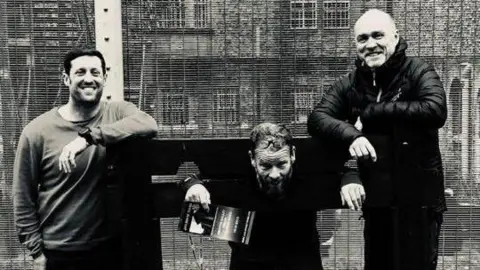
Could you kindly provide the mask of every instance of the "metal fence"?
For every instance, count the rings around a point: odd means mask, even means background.
[[[122,0],[123,49],[125,97],[153,116],[159,123],[161,138],[244,138],[255,124],[266,120],[287,124],[297,137],[306,135],[306,117],[325,89],[338,77],[351,69],[355,55],[352,27],[362,12],[371,7],[381,8],[394,16],[400,33],[409,43],[408,54],[421,56],[434,64],[441,77],[448,95],[449,117],[446,125],[441,131],[441,147],[446,173],[446,186],[451,190],[441,240],[441,252],[438,269],[480,269],[480,131],[480,45],[479,0],[412,0],[386,1],[364,0],[360,1],[338,0]],[[0,120],[0,269],[32,269],[31,261],[17,241],[12,218],[11,190],[13,159],[18,136],[26,123],[48,109],[66,102],[69,95],[61,82],[61,63],[63,54],[73,47],[95,46],[94,0],[0,0],[0,106],[2,111]],[[358,220],[359,214],[343,209],[341,213],[332,211],[318,213],[318,224],[322,237],[325,269],[362,269],[362,221]],[[161,228],[164,269],[225,269],[228,264],[229,249],[226,243],[206,238],[192,238],[175,231],[176,219],[163,219]]]

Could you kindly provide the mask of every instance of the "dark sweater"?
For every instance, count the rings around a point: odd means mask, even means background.
[[[38,254],[44,248],[54,250],[86,250],[111,237],[115,232],[107,230],[105,202],[106,183],[101,181],[106,164],[106,146],[136,135],[141,136],[153,136],[157,131],[156,121],[147,114],[140,111],[131,103],[122,101],[102,103],[100,112],[92,119],[82,122],[70,122],[63,119],[55,108],[41,115],[29,123],[24,129],[19,140],[14,166],[13,192],[14,198],[14,215],[20,241],[34,254]],[[92,136],[99,144],[89,146],[75,158],[76,166],[69,175],[58,168],[59,156],[64,146],[76,138],[79,130],[87,126],[92,129]]]

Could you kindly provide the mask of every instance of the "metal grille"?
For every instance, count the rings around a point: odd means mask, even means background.
[[[391,13],[396,20],[400,34],[410,43],[407,53],[425,58],[435,66],[443,81],[448,94],[449,118],[446,126],[441,131],[441,146],[445,165],[447,188],[453,189],[454,195],[448,198],[449,211],[446,215],[441,240],[439,269],[480,268],[480,254],[478,241],[479,195],[480,146],[478,128],[479,116],[478,89],[480,85],[477,56],[479,51],[478,24],[479,1],[416,0],[388,1],[328,1],[268,0],[254,1],[208,0],[207,24],[201,29],[188,21],[197,17],[185,15],[185,25],[181,28],[154,28],[153,24],[138,26],[133,23],[132,13],[123,17],[123,27],[136,35],[124,36],[126,63],[140,63],[134,68],[130,65],[125,68],[138,71],[126,77],[126,96],[156,117],[160,126],[160,136],[166,138],[186,138],[245,137],[254,125],[265,120],[287,124],[297,136],[306,136],[306,118],[314,103],[334,80],[351,69],[355,55],[352,28],[356,20],[366,9],[376,7]],[[325,269],[361,269],[363,262],[363,222],[358,220],[359,214],[344,209],[341,214],[337,213],[338,225],[333,227],[332,219],[321,219],[323,213],[319,212],[319,230],[325,235],[333,233],[333,241],[322,245]],[[189,248],[189,237],[174,231],[176,219],[163,220],[162,234],[167,242],[163,242],[164,264],[176,269],[225,269],[228,265],[228,249],[224,244],[208,239],[194,238],[196,248],[204,247],[200,257],[197,249]],[[181,95],[184,111],[175,123],[162,116],[167,113],[169,95]],[[156,9],[147,12],[160,13],[159,1],[124,2],[123,10],[135,9],[143,4],[158,5]],[[143,98],[135,90],[141,81]],[[185,1],[185,14],[188,14],[188,1]]]
[[[12,198],[11,193],[13,161],[17,141],[21,131],[28,121],[53,107],[68,102],[68,91],[63,85],[61,78],[63,56],[70,48],[87,46],[94,47],[94,34],[93,1],[87,0],[53,0],[45,1],[23,0],[1,0],[0,5],[0,61],[2,65],[0,69],[0,104],[1,108],[0,121],[0,232],[0,269],[32,269],[30,257],[25,257],[25,253],[18,242],[13,222]]]
[[[319,98],[333,80],[351,69],[355,53],[351,28],[362,12],[371,7],[381,8],[394,16],[400,33],[409,43],[408,54],[424,57],[433,64],[443,80],[448,97],[449,117],[446,125],[441,131],[441,146],[445,167],[447,187],[454,192],[448,199],[449,210],[445,217],[440,245],[439,269],[480,269],[480,122],[479,22],[480,0],[327,1],[261,0],[238,1],[234,0],[142,0],[136,1],[122,0],[122,9],[125,74],[125,97],[158,119],[162,138],[244,138],[254,125],[266,120],[288,124],[297,137],[306,135],[306,104],[311,104],[311,97]],[[13,161],[17,138],[27,122],[52,107],[67,102],[68,95],[60,80],[62,55],[73,46],[94,46],[94,23],[93,0],[0,0],[0,113],[0,269],[32,269],[31,261],[17,242],[12,219],[11,188]],[[322,236],[325,269],[360,269],[363,264],[362,222],[358,220],[359,214],[343,210],[339,214],[319,212],[319,229]],[[191,248],[188,237],[175,231],[176,219],[164,219],[162,223],[162,243],[165,269],[210,269],[225,269],[229,259],[229,249],[226,243],[209,239],[192,238],[196,249]]]

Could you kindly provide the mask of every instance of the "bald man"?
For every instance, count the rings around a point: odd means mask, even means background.
[[[380,269],[423,270],[436,268],[438,243],[442,214],[446,209],[444,194],[443,168],[439,147],[438,131],[445,123],[447,116],[446,98],[442,83],[433,66],[419,58],[406,56],[407,43],[399,34],[392,17],[383,11],[372,9],[363,14],[355,24],[354,34],[358,57],[355,62],[355,69],[335,82],[315,107],[308,120],[308,129],[311,136],[339,144],[339,149],[357,161],[358,170],[347,170],[340,190],[342,201],[352,209],[362,209],[365,222],[364,234],[365,240],[365,269]]]

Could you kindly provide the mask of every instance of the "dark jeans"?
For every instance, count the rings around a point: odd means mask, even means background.
[[[250,256],[242,253],[233,251],[231,257],[230,266],[230,270],[323,270],[319,249],[318,249],[308,251],[295,253],[295,254],[286,252],[283,254],[264,256],[258,254],[254,256]]]
[[[365,270],[436,270],[438,254],[438,242],[443,215],[428,208],[422,208],[376,208],[364,209],[363,214],[365,221],[364,237],[365,239]]]
[[[118,270],[122,269],[123,258],[122,253],[122,244],[120,239],[112,239],[89,250],[81,251],[71,251],[49,250],[44,250],[44,253],[47,259],[47,265],[46,270]]]

